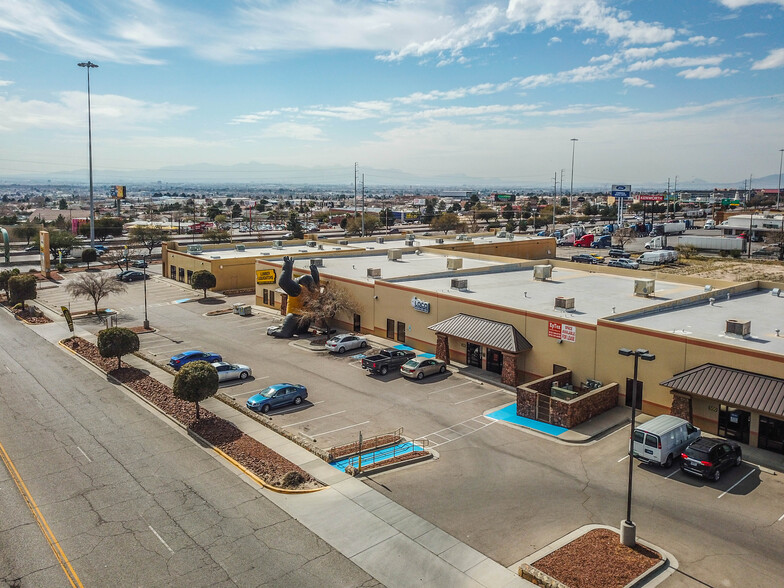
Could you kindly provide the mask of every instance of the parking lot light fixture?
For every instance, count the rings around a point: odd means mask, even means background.
[[[91,103],[90,80],[90,69],[99,66],[89,61],[77,63],[77,66],[87,68],[88,109],[88,141],[89,163],[89,194],[90,216],[90,247],[95,248],[95,216],[94,203],[93,180],[92,155],[91,132]]]
[[[634,458],[633,454],[638,382],[638,360],[651,361],[655,360],[655,355],[648,352],[648,350],[639,348],[635,350],[624,348],[619,348],[618,353],[624,356],[634,356],[634,361],[632,391],[631,430],[630,433],[628,454],[629,460],[628,477],[627,498],[626,519],[621,522],[621,543],[626,546],[633,547],[636,545],[636,528],[631,519],[631,508],[633,477],[633,465]]]
[[[144,276],[143,280],[144,302],[144,317],[143,328],[148,331],[150,328],[147,311],[147,257],[143,255],[143,266]]]

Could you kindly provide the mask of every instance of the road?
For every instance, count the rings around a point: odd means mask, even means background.
[[[2,312],[0,318],[0,441],[80,582],[85,586],[375,586],[379,583],[266,499],[261,491],[245,483],[233,469],[199,446],[183,432],[99,374]],[[70,584],[6,470],[0,468],[0,580],[10,586],[66,586]]]

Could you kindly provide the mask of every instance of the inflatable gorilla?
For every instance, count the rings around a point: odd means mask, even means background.
[[[303,321],[300,315],[303,299],[308,295],[302,296],[305,287],[310,295],[317,295],[320,287],[318,270],[316,266],[311,264],[310,269],[310,275],[304,275],[295,280],[293,276],[294,259],[286,255],[283,259],[283,268],[279,282],[279,286],[288,294],[287,307],[287,314],[281,326],[268,329],[268,334],[278,338],[290,338],[297,334],[307,333],[309,326],[309,321]]]

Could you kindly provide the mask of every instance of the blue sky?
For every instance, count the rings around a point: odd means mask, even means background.
[[[201,1],[193,0],[0,0],[0,182],[24,174],[87,169],[87,79],[77,62],[91,60],[100,66],[90,71],[95,182],[121,181],[122,172],[194,165],[193,181],[233,178],[221,166],[256,162],[281,166],[291,182],[351,183],[356,161],[368,185],[389,183],[388,168],[422,176],[497,178],[522,185],[551,184],[555,173],[568,185],[574,145],[574,186],[619,183],[666,186],[667,179],[731,182],[778,173],[784,138],[784,0],[511,0],[507,2],[426,0]],[[282,180],[279,174],[257,173],[258,182]]]

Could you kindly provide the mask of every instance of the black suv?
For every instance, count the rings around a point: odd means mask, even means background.
[[[681,455],[682,460],[680,466],[682,470],[715,481],[719,480],[721,471],[732,466],[739,466],[742,462],[742,453],[740,445],[733,441],[701,437],[689,445]]]
[[[619,248],[611,248],[609,251],[609,257],[614,258],[630,258],[631,254]]]
[[[588,254],[577,254],[570,257],[572,262],[595,264],[597,264],[600,262],[595,258]]]

